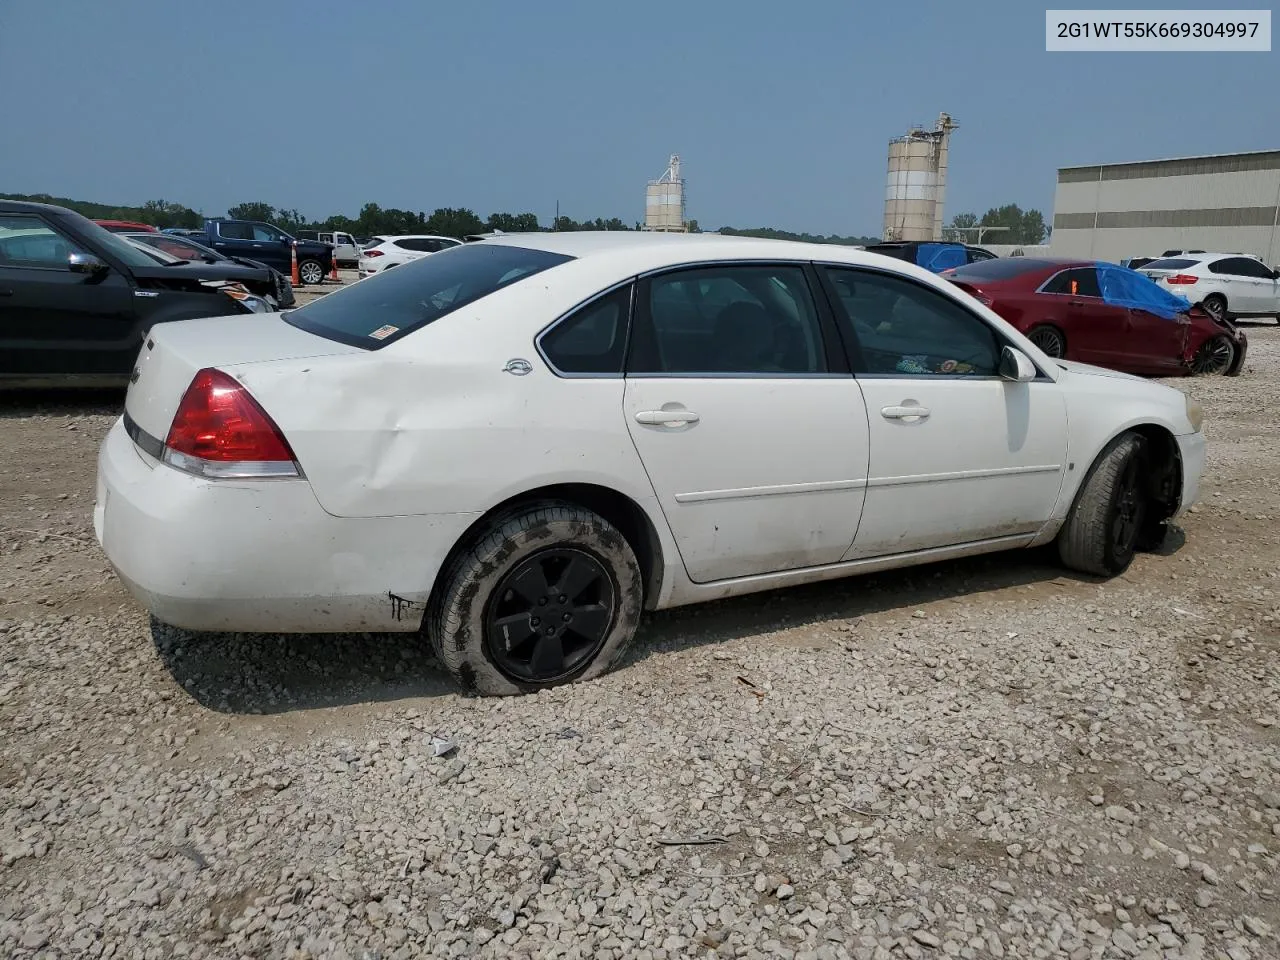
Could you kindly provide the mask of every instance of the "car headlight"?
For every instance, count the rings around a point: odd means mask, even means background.
[[[1203,409],[1201,404],[1197,401],[1193,400],[1189,397],[1185,397],[1186,405],[1186,415],[1193,428],[1193,432],[1200,432],[1203,420]]]
[[[228,284],[219,288],[222,293],[241,303],[245,307],[253,312],[260,313],[272,312],[271,307],[265,300],[252,294],[242,284]]]

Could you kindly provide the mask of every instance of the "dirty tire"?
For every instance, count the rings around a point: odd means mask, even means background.
[[[644,589],[640,568],[630,544],[615,527],[593,512],[565,502],[553,501],[526,506],[495,520],[494,525],[452,559],[442,581],[442,587],[425,624],[433,648],[440,661],[467,691],[489,696],[514,695],[571,682],[599,678],[619,661],[634,637],[641,614]],[[601,645],[570,673],[545,682],[520,678],[500,665],[485,634],[491,607],[512,595],[508,588],[499,589],[506,577],[531,560],[555,552],[581,553],[598,563],[611,582],[612,611]]]
[[[1109,577],[1123,573],[1131,563],[1144,527],[1148,505],[1142,482],[1146,448],[1144,438],[1130,431],[1115,439],[1098,457],[1086,478],[1057,541],[1060,558],[1067,567],[1081,572]]]
[[[304,260],[299,265],[299,275],[303,284],[312,285],[322,284],[325,276],[325,271],[319,261],[313,260]]]
[[[1066,350],[1065,336],[1058,328],[1050,325],[1044,324],[1032,328],[1027,335],[1028,339],[1045,354],[1052,358],[1058,359],[1065,358]]]
[[[1224,320],[1227,316],[1227,301],[1221,294],[1210,294],[1201,304],[1202,309],[1211,317],[1217,321]]]

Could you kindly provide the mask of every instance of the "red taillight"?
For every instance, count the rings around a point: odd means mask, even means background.
[[[213,477],[263,477],[300,476],[294,454],[277,426],[240,383],[226,373],[206,368],[198,372],[182,398],[165,442],[164,460],[173,466],[198,475]]]
[[[383,256],[385,254],[381,251],[377,250],[367,250],[362,252],[363,257],[372,258]]]
[[[1164,278],[1166,283],[1183,285],[1196,283],[1199,278],[1193,275],[1178,274],[1176,275],[1168,276]]]

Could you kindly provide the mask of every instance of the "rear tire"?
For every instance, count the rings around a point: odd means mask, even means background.
[[[1049,325],[1040,325],[1033,328],[1028,332],[1027,336],[1030,341],[1049,357],[1057,359],[1065,358],[1066,350],[1066,344],[1065,335],[1056,327]]]
[[[1122,574],[1131,563],[1146,524],[1146,516],[1149,506],[1143,487],[1146,457],[1146,441],[1139,434],[1128,432],[1115,439],[1097,459],[1086,478],[1057,541],[1060,558],[1067,567],[1081,572],[1107,577]]]
[[[483,695],[513,695],[601,676],[619,661],[634,638],[643,605],[644,587],[640,568],[630,544],[612,524],[591,511],[562,501],[528,505],[499,519],[475,542],[455,556],[444,573],[442,587],[425,624],[433,649],[445,667],[466,690]]]
[[[310,285],[319,285],[324,281],[325,272],[320,262],[315,260],[304,260],[299,265],[299,275],[303,284]]]
[[[1201,307],[1210,317],[1216,321],[1221,321],[1227,319],[1227,302],[1224,296],[1220,294],[1211,294],[1201,303]]]

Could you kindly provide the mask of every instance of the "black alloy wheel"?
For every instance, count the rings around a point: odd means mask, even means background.
[[[616,584],[606,565],[593,554],[573,547],[553,547],[529,556],[502,578],[491,598],[485,618],[485,642],[494,665],[511,678],[525,683],[550,684],[569,678],[590,664],[607,640],[616,618]]]
[[[1224,375],[1231,367],[1235,358],[1235,347],[1226,335],[1218,335],[1205,342],[1197,351],[1192,361],[1192,372],[1198,375]]]
[[[1028,339],[1037,347],[1049,357],[1057,359],[1063,358],[1065,354],[1065,344],[1061,333],[1053,327],[1042,326],[1034,329],[1028,334]]]
[[[1134,552],[1139,534],[1145,515],[1145,499],[1142,494],[1140,484],[1141,459],[1135,456],[1128,459],[1117,482],[1110,533],[1115,557],[1127,557]]]

